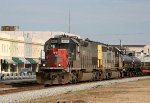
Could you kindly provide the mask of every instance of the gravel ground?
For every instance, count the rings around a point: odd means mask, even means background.
[[[55,96],[47,96],[43,98],[34,99],[29,101],[19,102],[22,103],[150,103],[150,89],[149,87],[150,83],[150,79],[145,79],[141,80],[135,81],[130,82],[118,83],[115,84],[110,86],[106,86],[94,88],[88,90],[84,90],[73,92],[62,94]]]
[[[14,103],[23,101],[27,101],[27,100],[29,101],[33,99],[40,98],[47,96],[54,96],[60,94],[76,91],[84,90],[98,87],[103,86],[108,86],[118,83],[122,83],[132,81],[136,81],[142,79],[146,79],[150,78],[150,76],[145,76],[143,77],[138,77],[128,78],[116,80],[103,81],[95,82],[80,84],[68,86],[62,87],[57,87],[45,89],[39,90],[27,91],[16,93],[11,94],[3,95],[0,96],[0,103]]]

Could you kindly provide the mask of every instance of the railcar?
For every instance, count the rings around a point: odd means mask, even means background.
[[[141,70],[143,75],[150,75],[150,56],[143,56],[141,59],[142,65]]]
[[[37,81],[38,83],[47,85],[60,84],[75,83],[83,81],[92,81],[106,79],[122,77],[124,76],[123,71],[124,67],[129,68],[133,67],[133,64],[129,65],[129,63],[123,63],[123,57],[119,50],[114,47],[101,43],[93,41],[88,40],[90,39],[83,40],[76,37],[72,37],[65,35],[61,35],[53,38],[51,38],[46,42],[44,46],[45,57],[42,61],[41,59],[41,64],[39,68],[39,70],[36,74]],[[125,65],[127,64],[128,66]]]
[[[132,55],[129,55],[125,54],[120,57],[122,57],[122,61],[123,65],[122,64],[123,70],[123,75],[126,76],[134,76],[141,75],[141,63],[140,59],[139,59],[136,57]]]
[[[141,63],[142,64],[140,59],[134,56],[131,56],[131,57],[133,61],[133,68],[134,72],[133,70],[133,75],[137,75],[135,76],[141,75],[142,71],[141,70],[141,65],[142,67]]]

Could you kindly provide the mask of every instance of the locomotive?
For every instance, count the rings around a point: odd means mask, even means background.
[[[60,84],[75,83],[83,81],[94,81],[98,80],[114,78],[118,78],[126,76],[131,76],[130,74],[134,75],[138,73],[136,70],[139,70],[140,66],[140,61],[136,61],[137,58],[133,56],[129,56],[122,53],[122,51],[115,47],[113,47],[103,43],[92,41],[88,39],[83,40],[76,37],[75,36],[59,35],[46,41],[44,46],[45,58],[41,60],[41,64],[39,68],[39,70],[36,74],[37,82],[41,84],[47,85]]]

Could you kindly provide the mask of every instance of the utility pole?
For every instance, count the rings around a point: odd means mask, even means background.
[[[121,39],[120,42],[120,49],[118,58],[119,62],[119,69],[122,65],[121,64],[121,58],[120,60],[121,54]]]
[[[120,51],[121,49],[121,39],[120,41]]]
[[[68,33],[70,33],[70,8],[69,11],[69,29]]]

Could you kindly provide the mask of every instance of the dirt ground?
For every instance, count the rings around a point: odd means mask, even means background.
[[[40,98],[32,101],[22,102],[25,103],[150,103],[150,79],[145,79],[147,80],[141,80],[134,82],[132,82],[117,84],[106,87],[101,87],[90,89],[92,90],[87,90],[75,92],[72,93],[72,92],[60,95],[50,97]]]

